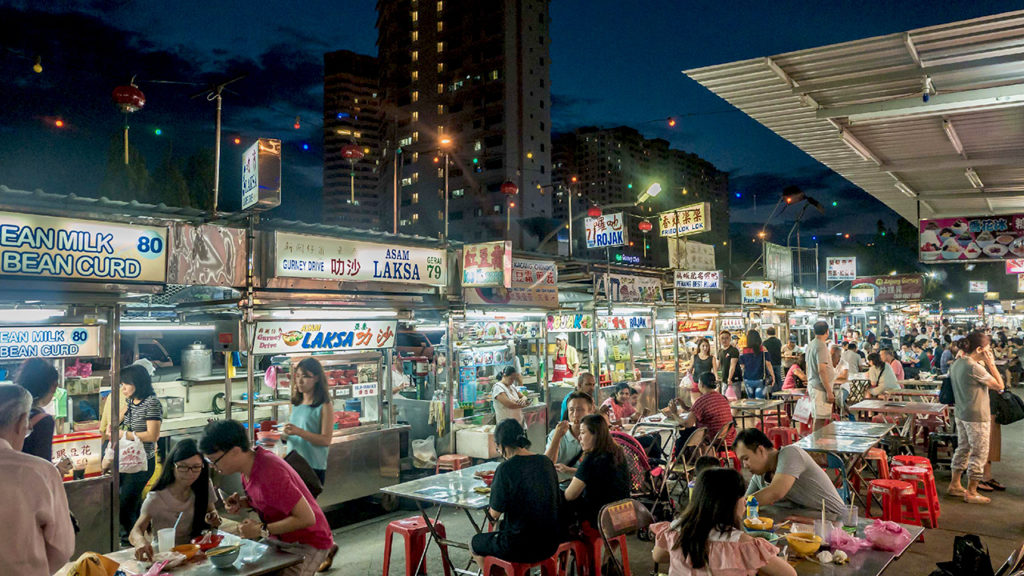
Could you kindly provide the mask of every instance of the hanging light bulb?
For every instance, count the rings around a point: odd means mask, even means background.
[[[300,116],[296,116],[295,122],[294,125],[294,129],[298,130],[299,129],[301,128]]]
[[[35,58],[34,63],[32,68],[35,73],[40,73],[44,70],[41,64],[41,56],[37,55]]]

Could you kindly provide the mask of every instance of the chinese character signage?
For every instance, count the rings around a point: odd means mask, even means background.
[[[281,142],[277,139],[261,138],[243,153],[242,162],[242,169],[241,204],[242,210],[252,209],[258,211],[268,210],[281,204]]]
[[[889,275],[873,277],[861,277],[852,281],[850,289],[859,288],[865,290],[870,289],[874,292],[874,303],[884,303],[921,300],[923,293],[923,277],[919,275]]]
[[[95,357],[100,355],[99,337],[100,333],[100,326],[45,326],[41,327],[0,327],[0,360],[17,360],[36,357],[43,358]]]
[[[710,212],[709,203],[704,202],[678,208],[658,214],[660,237],[673,237],[711,231]]]
[[[677,324],[677,329],[679,333],[701,333],[710,331],[711,320],[709,319],[697,320],[692,319],[688,320],[679,320]]]
[[[849,295],[849,302],[853,305],[873,305],[875,302],[875,288],[872,286],[865,286],[867,287],[851,288]]]
[[[348,320],[333,320],[329,321],[273,321],[257,322],[252,351],[257,354],[280,354],[379,349],[394,347],[397,328],[397,320],[378,321]]]
[[[511,287],[507,289],[501,287],[489,288],[485,287],[465,289],[465,302],[471,305],[500,305],[527,306],[545,308],[558,308],[557,267],[555,261],[530,260],[513,257]]]
[[[0,212],[0,274],[44,278],[80,279],[113,282],[137,282],[164,283],[166,279],[167,230],[163,227],[140,226],[7,212]]]
[[[742,331],[745,327],[745,323],[743,317],[722,317],[720,321],[720,329],[727,331]]]
[[[546,319],[548,332],[584,332],[592,330],[593,326],[592,322],[593,316],[589,314],[549,314]]]
[[[682,289],[721,289],[721,271],[715,270],[705,271],[675,270],[675,287]]]
[[[664,302],[661,278],[608,274],[603,274],[599,281],[599,292],[604,294],[607,299],[613,302],[626,302],[645,303]]]
[[[622,212],[610,214],[605,214],[596,218],[587,217],[585,220],[586,242],[588,248],[600,248],[626,245],[627,241],[627,236]]]
[[[512,255],[511,242],[497,241],[486,243],[465,245],[463,249],[463,274],[462,283],[464,287],[499,287],[510,288],[512,279]]]
[[[775,303],[775,283],[772,281],[742,281],[741,286],[742,299],[741,304],[752,304],[771,305]]]
[[[988,281],[969,281],[969,293],[980,293],[985,294],[988,290]]]
[[[275,236],[275,276],[280,277],[304,278],[333,281],[369,282],[394,282],[435,286],[445,286],[447,279],[447,268],[444,250],[379,244],[316,236],[312,236],[276,231]]]
[[[856,257],[828,257],[826,272],[827,281],[850,281],[856,279]]]
[[[1005,264],[1006,270],[1006,274],[1024,274],[1024,259],[1008,259]]]
[[[992,261],[1016,258],[1024,258],[1024,214],[999,216],[964,217],[930,220],[921,220],[919,224],[919,257],[922,262],[946,262],[972,260],[981,261]]]

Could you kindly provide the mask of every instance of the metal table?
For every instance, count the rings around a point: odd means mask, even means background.
[[[633,425],[629,432],[631,436],[635,437],[647,430],[657,434],[661,439],[661,445],[662,453],[671,455],[675,442],[679,435],[679,431],[684,427],[683,422],[688,416],[690,412],[683,412],[679,414],[680,420],[666,418],[661,414],[652,415],[645,418]]]
[[[464,570],[455,567],[442,544],[471,551],[469,543],[454,541],[439,536],[435,530],[435,525],[444,507],[451,507],[463,510],[477,533],[481,533],[484,524],[475,520],[471,512],[485,510],[489,506],[490,494],[479,494],[473,489],[485,486],[484,482],[475,476],[476,472],[495,470],[499,463],[494,460],[459,470],[430,476],[384,488],[380,491],[397,497],[410,499],[415,502],[430,531],[430,535],[424,547],[423,554],[415,566],[421,565],[432,541],[437,542],[441,550],[442,560],[450,569],[463,574],[478,574],[468,571],[471,559]],[[432,519],[428,516],[427,508],[437,505],[437,511]]]
[[[787,415],[792,422],[792,416],[793,406],[799,399],[808,395],[806,388],[794,389],[782,390],[771,393],[772,399],[780,399],[785,403],[784,405]]]
[[[227,574],[246,576],[257,576],[276,572],[301,562],[303,557],[280,549],[271,541],[265,540],[261,542],[242,539],[235,535],[221,531],[224,537],[221,546],[239,544],[243,545],[232,569],[223,570],[215,568],[208,559],[198,562],[188,562],[170,571],[176,576],[223,576]],[[134,549],[129,548],[104,555],[120,564],[119,569],[130,575],[144,574],[149,568],[149,563],[141,563],[134,558]],[[67,573],[62,570],[56,574]]]
[[[900,398],[923,399],[937,399],[941,390],[935,388],[933,389],[907,389],[885,392],[881,395],[883,399],[896,399]]]
[[[883,437],[894,429],[894,424],[840,420],[831,423],[817,431],[818,432],[838,436],[852,436]]]
[[[881,574],[914,543],[923,531],[924,527],[900,524],[913,536],[907,546],[898,551],[885,551],[872,548],[862,549],[851,556],[848,564],[843,566],[823,565],[804,559],[797,560],[794,567],[799,576],[831,576],[837,574],[851,574],[877,576]],[[813,524],[813,519],[820,519],[820,511],[786,508],[771,506],[761,506],[760,515],[773,518],[777,523],[788,518],[800,523]],[[874,521],[860,518],[858,522],[857,536],[863,538],[865,528]],[[775,544],[780,547],[786,544],[784,539]]]
[[[941,383],[936,380],[928,380],[910,379],[908,380],[899,380],[898,383],[902,388],[927,389],[933,389]]]
[[[900,434],[909,441],[914,438],[916,416],[944,416],[949,406],[940,403],[918,402],[900,402],[871,399],[862,401],[850,407],[850,411],[873,412],[885,414],[891,414],[906,417]]]
[[[861,473],[865,466],[865,457],[868,451],[878,445],[882,438],[895,427],[891,424],[839,421],[837,420],[794,443],[808,452],[826,452],[834,454],[843,461],[846,468],[847,477],[851,479],[856,478],[861,485],[869,485]],[[857,492],[851,491],[851,495],[863,505],[867,506],[867,501]]]
[[[732,401],[730,405],[732,409],[740,411],[742,413],[754,413],[758,415],[760,420],[762,429],[764,429],[764,414],[767,410],[784,405],[784,401],[780,399],[776,400],[758,399],[744,399]]]

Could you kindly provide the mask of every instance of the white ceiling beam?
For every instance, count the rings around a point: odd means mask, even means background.
[[[1020,106],[1024,105],[1024,83],[998,87],[937,94],[931,96],[928,102],[924,102],[920,96],[830,108],[826,107],[819,108],[816,112],[817,119],[846,118],[850,124],[884,121],[891,121],[902,118],[916,118]]]
[[[983,192],[977,190],[969,191],[966,190],[958,193],[942,193],[925,191],[918,194],[921,199],[944,201],[991,199],[1011,199],[1020,198],[1024,204],[1024,192],[1018,191],[988,192],[987,190]]]
[[[877,170],[888,172],[911,172],[920,171],[963,170],[970,168],[993,166],[1024,167],[1024,151],[1015,154],[974,158],[966,160],[958,156],[910,160],[881,164]]]

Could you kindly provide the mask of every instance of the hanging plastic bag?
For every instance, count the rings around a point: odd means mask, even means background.
[[[799,422],[806,424],[810,423],[813,406],[813,402],[809,397],[805,396],[800,398],[799,398],[795,406],[793,414],[793,419]]]
[[[125,431],[121,431],[118,444],[119,450],[119,472],[129,474],[147,471],[147,458],[143,442],[137,438],[130,440],[126,439],[126,435]],[[103,468],[109,468],[112,464],[114,455],[111,443],[106,450],[103,461]]]
[[[875,548],[890,551],[900,551],[904,549],[908,546],[912,539],[908,531],[898,524],[890,521],[875,520],[875,522],[864,529],[865,537]]]
[[[414,466],[418,468],[433,468],[437,461],[437,455],[435,447],[435,436],[430,436],[425,439],[412,441],[413,459]]]

